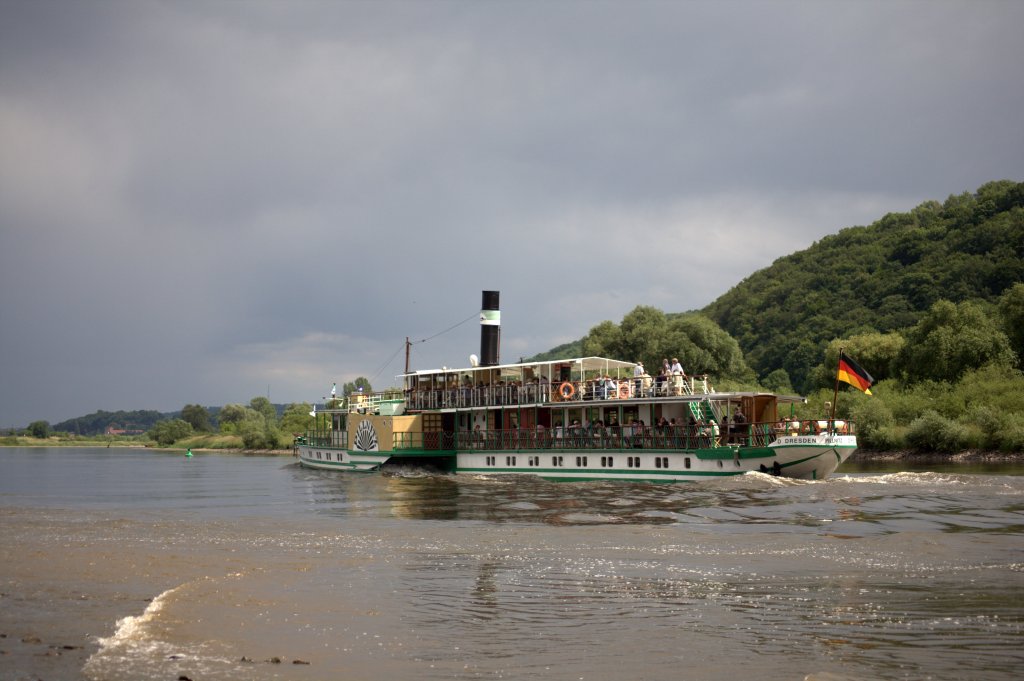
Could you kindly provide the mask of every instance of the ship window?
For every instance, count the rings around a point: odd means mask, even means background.
[[[586,467],[588,464],[588,456],[576,456],[576,467]]]
[[[514,456],[507,456],[506,459],[506,466],[515,466],[516,464],[516,457]]]
[[[722,460],[718,460],[718,462],[717,463],[719,468],[721,468],[723,467],[723,463]]]
[[[332,461],[332,454],[329,452],[327,452],[325,456],[326,460],[330,461],[331,459]]]
[[[662,460],[661,457],[655,457],[655,467],[658,468],[662,468],[661,464]]]
[[[662,464],[661,468],[668,469],[669,467],[669,461],[668,457],[661,457]]]
[[[686,469],[690,469],[691,467],[691,459],[687,456],[684,460],[684,464]]]

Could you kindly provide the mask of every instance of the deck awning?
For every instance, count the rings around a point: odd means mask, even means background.
[[[473,375],[498,370],[500,376],[506,377],[520,376],[529,369],[535,375],[550,377],[562,368],[568,366],[573,377],[586,373],[606,373],[614,376],[631,375],[636,363],[607,358],[590,356],[589,357],[539,361],[487,366],[456,368],[443,367],[439,369],[421,370],[396,376],[400,379],[415,377],[423,378],[441,375]]]

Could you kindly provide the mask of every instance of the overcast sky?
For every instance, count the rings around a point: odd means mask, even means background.
[[[503,362],[549,349],[645,303],[670,312],[701,308],[758,269],[829,234],[999,179],[1024,180],[1024,2],[496,2],[193,2],[0,0],[0,427],[59,421],[101,409],[179,409],[187,403],[219,405],[268,394],[273,402],[313,401],[360,375],[385,388],[403,368],[405,336],[420,340],[472,320],[412,349],[413,367],[464,366],[479,347],[481,289],[501,291]]]

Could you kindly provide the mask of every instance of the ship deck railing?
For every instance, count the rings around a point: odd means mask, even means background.
[[[595,379],[583,381],[566,381],[555,384],[537,382],[523,385],[508,383],[490,386],[465,386],[442,389],[424,389],[407,391],[405,396],[406,408],[415,411],[504,406],[538,405],[610,401],[640,398],[664,398],[714,394],[714,390],[706,376],[698,377],[671,376],[661,380],[647,376],[620,380],[615,382],[605,382]]]

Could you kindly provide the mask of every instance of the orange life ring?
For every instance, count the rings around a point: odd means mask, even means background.
[[[571,400],[575,393],[575,389],[573,385],[569,382],[563,382],[559,387],[558,391],[561,396],[563,401]]]
[[[629,390],[629,386],[625,384],[621,384],[618,390],[618,394],[620,399],[625,399],[629,398],[630,394]]]

